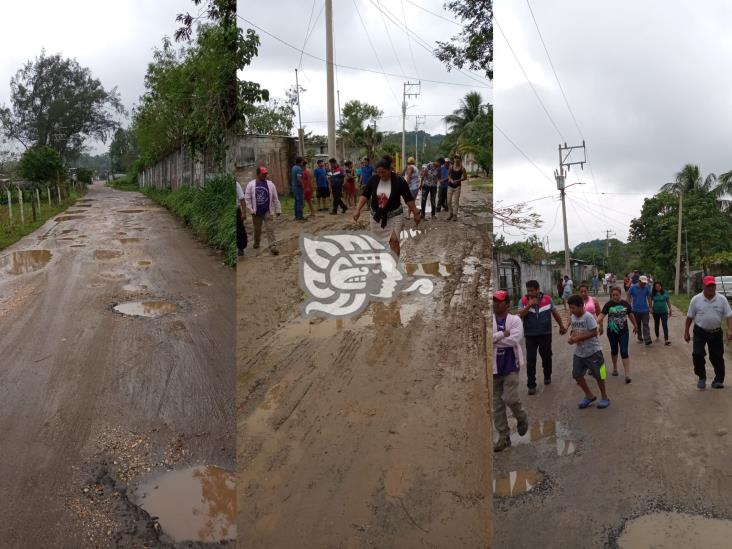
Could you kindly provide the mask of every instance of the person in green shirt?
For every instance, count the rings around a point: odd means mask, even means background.
[[[668,334],[668,318],[672,315],[672,311],[669,293],[664,290],[663,285],[659,282],[654,282],[653,289],[651,294],[652,306],[652,311],[654,322],[656,341],[659,341],[659,323],[662,325],[664,336],[665,345],[670,345]]]

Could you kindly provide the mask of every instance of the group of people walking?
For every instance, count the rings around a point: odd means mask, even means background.
[[[527,416],[519,397],[518,373],[521,366],[526,365],[528,394],[535,395],[537,391],[536,373],[537,353],[541,358],[545,385],[550,385],[553,371],[552,356],[552,319],[558,325],[560,337],[569,332],[568,343],[574,346],[572,376],[584,395],[577,408],[585,409],[597,401],[596,407],[602,409],[611,406],[606,387],[607,369],[599,338],[606,330],[612,361],[612,376],[618,376],[618,356],[621,360],[626,384],[631,384],[629,346],[631,325],[639,343],[653,345],[648,318],[653,314],[656,341],[660,341],[659,327],[663,328],[664,344],[669,345],[668,319],[672,314],[670,295],[659,281],[654,282],[637,271],[625,278],[624,288],[609,285],[609,299],[602,307],[594,294],[597,285],[583,282],[574,294],[570,277],[566,275],[558,289],[565,306],[569,308],[569,315],[565,318],[558,312],[550,295],[542,293],[538,282],[532,279],[526,283],[526,294],[519,299],[517,314],[511,315],[508,291],[500,290],[493,294],[493,341],[494,345],[493,382],[494,423],[499,436],[493,450],[500,452],[511,445],[506,408],[510,408],[515,416],[519,435],[526,434]],[[712,388],[723,388],[724,378],[723,319],[727,321],[728,339],[732,341],[732,309],[726,298],[716,292],[715,277],[707,276],[703,278],[704,290],[692,298],[687,314],[684,335],[685,342],[691,341],[690,328],[694,325],[693,363],[699,390],[706,387],[705,355],[707,347],[715,375]],[[595,378],[600,395],[598,402],[585,377],[588,373]]]
[[[297,157],[290,173],[290,185],[294,201],[294,219],[299,222],[306,221],[304,210],[307,204],[311,218],[317,215],[313,199],[317,200],[317,211],[330,211],[331,216],[354,208],[353,218],[357,223],[364,207],[369,206],[370,230],[390,246],[395,253],[399,255],[399,239],[404,219],[413,218],[416,224],[426,217],[428,199],[431,207],[431,219],[444,210],[448,213],[447,220],[457,220],[462,183],[468,179],[460,155],[454,155],[451,159],[439,158],[419,169],[411,156],[402,175],[395,172],[393,156],[385,155],[373,166],[367,156],[356,169],[350,160],[341,166],[334,157],[326,163],[319,159],[314,170],[307,169],[308,161],[302,157]],[[275,185],[269,180],[267,167],[259,165],[255,177],[244,189],[237,181],[237,250],[240,257],[244,256],[248,242],[244,222],[247,218],[247,211],[252,216],[254,227],[254,249],[259,248],[262,232],[267,237],[271,253],[278,253],[271,219],[273,215],[281,215],[281,206]],[[416,200],[421,192],[421,211],[416,208]]]

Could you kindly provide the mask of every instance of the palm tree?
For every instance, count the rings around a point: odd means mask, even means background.
[[[720,175],[718,179],[719,183],[717,188],[718,192],[718,200],[723,210],[728,214],[732,214],[732,200],[728,197],[732,196],[732,170]]]
[[[717,187],[716,184],[717,178],[715,174],[711,173],[706,176],[706,178],[702,178],[701,172],[698,166],[693,164],[686,164],[681,171],[676,174],[674,182],[667,183],[660,188],[661,192],[667,192],[676,195],[680,193],[687,193],[696,190],[707,192],[716,192]]]
[[[443,118],[443,121],[448,124],[449,132],[454,135],[459,146],[465,141],[466,133],[469,129],[471,124],[478,118],[485,113],[487,106],[482,103],[482,95],[478,92],[468,92],[460,102],[460,108],[456,109],[452,114]]]

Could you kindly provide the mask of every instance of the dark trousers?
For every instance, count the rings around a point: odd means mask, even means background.
[[[654,327],[656,338],[659,338],[659,322],[662,326],[664,337],[664,341],[668,341],[668,313],[653,313],[654,321]]]
[[[337,213],[338,207],[341,207],[343,212],[347,211],[347,205],[343,202],[342,197],[343,190],[342,185],[333,184],[332,186],[333,202],[332,213]]]
[[[652,340],[650,329],[650,312],[633,312],[638,326],[638,333],[637,335],[638,341],[643,341],[646,343],[650,343]]]
[[[552,374],[552,334],[531,336],[525,336],[525,340],[527,355],[527,387],[536,387],[536,379],[537,349],[542,361],[542,366],[545,379],[550,378]]]
[[[247,236],[245,228],[241,216],[240,206],[236,208],[236,235],[237,249],[242,252],[247,246]]]
[[[439,212],[443,209],[448,210],[447,201],[447,187],[440,187],[438,190],[438,198],[435,212]]]
[[[436,207],[435,200],[436,195],[437,187],[433,186],[431,187],[426,185],[422,187],[421,208],[421,216],[424,217],[425,213],[426,204],[428,196],[430,200],[431,208],[432,215],[435,215],[436,211]]]
[[[723,331],[720,329],[714,332],[709,332],[702,329],[695,325],[693,333],[693,349],[692,356],[694,368],[694,373],[701,379],[706,379],[705,355],[706,357],[705,346],[708,346],[709,352],[709,358],[715,373],[714,382],[724,382],[725,372],[723,336]]]

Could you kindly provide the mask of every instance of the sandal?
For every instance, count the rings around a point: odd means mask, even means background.
[[[610,400],[608,399],[603,399],[602,401],[601,399],[597,405],[598,410],[599,409],[602,409],[607,408],[610,404]]]
[[[593,396],[592,398],[588,398],[586,397],[582,399],[578,405],[579,409],[584,409],[588,407],[591,403],[595,401],[597,397]]]

